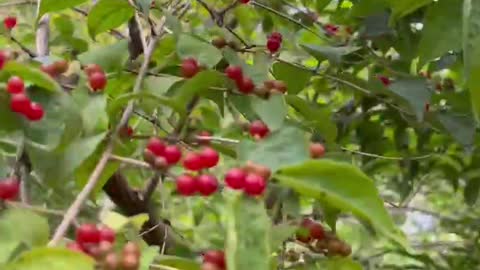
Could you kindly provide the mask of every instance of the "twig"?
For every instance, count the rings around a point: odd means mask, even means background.
[[[0,4],[0,8],[7,7],[22,5],[26,5],[31,4],[33,5],[37,3],[36,2],[31,0],[25,0],[21,1],[14,1]]]
[[[127,164],[132,165],[136,167],[143,168],[151,168],[151,166],[147,163],[139,160],[123,157],[115,155],[110,155],[109,158],[112,161],[116,161]]]
[[[50,32],[49,23],[50,19],[49,14],[44,14],[40,19],[36,33],[36,42],[37,56],[45,56],[49,54],[49,38]],[[38,1],[38,9],[39,9],[41,1],[42,0]]]
[[[225,14],[236,7],[239,3],[239,1],[238,0],[234,0],[234,2],[219,12],[220,17],[221,16],[225,16]]]
[[[144,192],[143,193],[143,200],[147,203],[149,203],[150,199],[157,187],[160,181],[160,176],[162,176],[158,173],[154,173],[156,174],[151,178],[146,187]],[[163,179],[163,176],[162,177]]]
[[[62,216],[64,215],[64,211],[59,210],[55,210],[37,206],[30,205],[25,203],[12,202],[8,201],[10,202],[6,202],[7,206],[18,208],[27,209],[35,212],[49,214],[58,216]]]
[[[251,45],[250,45],[240,36],[232,29],[231,28],[226,26],[225,28],[241,42],[245,47],[246,48],[250,48]]]
[[[364,152],[356,150],[353,150],[343,147],[340,148],[344,151],[363,156],[366,156],[380,159],[389,160],[420,160],[429,158],[433,156],[433,154],[428,154],[420,156],[408,157],[409,156],[403,157],[391,157],[379,155],[371,153]]]
[[[29,55],[29,57],[33,58],[36,57],[36,54],[25,46],[19,41],[15,38],[12,36],[10,36],[10,40],[12,41],[20,47],[23,51]]]

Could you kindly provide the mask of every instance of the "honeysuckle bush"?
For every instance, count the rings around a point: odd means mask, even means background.
[[[45,0],[29,1],[1,0],[0,76],[0,267],[7,270],[166,269],[240,270],[293,269],[475,269],[480,262],[477,202],[480,186],[477,127],[480,110],[480,66],[477,61],[480,50],[480,2],[469,0],[260,0],[256,1],[170,0]]]

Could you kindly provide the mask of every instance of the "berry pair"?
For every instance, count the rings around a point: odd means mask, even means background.
[[[192,58],[187,58],[183,60],[181,66],[181,73],[184,78],[191,78],[195,76],[200,70],[200,68],[199,64],[196,59]]]
[[[232,168],[226,173],[225,178],[225,182],[228,187],[235,190],[243,190],[244,193],[250,196],[258,196],[263,194],[265,190],[266,186],[266,179],[261,175],[253,172],[249,172],[245,169],[239,168]]]
[[[238,89],[241,93],[245,94],[249,94],[253,92],[255,88],[255,86],[251,78],[244,76],[243,72],[240,66],[233,66],[231,65],[225,69],[225,73],[227,77],[231,79],[235,82]]]
[[[197,192],[204,196],[209,196],[216,192],[219,186],[217,178],[213,175],[209,174],[202,174],[198,176],[194,176],[189,174],[184,174],[176,177],[176,188],[177,192],[183,196],[191,196],[196,194]]]
[[[282,35],[278,32],[272,32],[268,37],[266,46],[267,46],[268,51],[272,54],[273,54],[278,52],[281,46],[283,39]]]
[[[25,92],[25,88],[23,80],[20,77],[14,76],[8,80],[7,85],[7,91],[11,94],[10,99],[10,107],[11,111],[24,115],[28,120],[33,121],[38,121],[42,119],[44,115],[43,107],[39,104],[31,101]]]
[[[325,237],[325,231],[322,225],[308,218],[306,218],[302,220],[302,221],[296,235],[298,241],[305,243],[309,243],[314,240],[315,240],[319,241],[324,239]]]
[[[182,153],[179,147],[175,145],[168,145],[160,139],[155,137],[151,137],[148,142],[146,148],[144,152],[144,159],[151,165],[155,168],[160,170],[164,169],[169,166],[174,165],[179,162],[182,156]]]
[[[61,61],[57,61],[51,64],[45,64],[41,66],[41,70],[52,77],[53,78],[57,77],[60,74],[65,73],[68,69],[69,65],[67,61],[65,60],[59,60]]]
[[[19,193],[20,189],[20,183],[17,178],[12,177],[11,178],[3,179],[0,183],[0,200],[4,200],[7,201],[16,199]]]
[[[99,227],[94,224],[82,224],[76,231],[76,237],[75,242],[69,243],[66,247],[72,250],[83,252],[92,256],[96,255],[96,252],[102,243],[105,245],[105,243],[109,243],[111,246],[115,241],[115,232],[111,229],[107,227]]]
[[[8,30],[10,30],[14,28],[17,24],[17,18],[13,16],[8,16],[4,18],[4,27]]]
[[[201,270],[225,270],[226,268],[226,264],[225,255],[223,251],[219,250],[212,250],[205,252],[203,255],[203,261],[202,265]]]
[[[89,85],[94,92],[101,90],[102,90],[106,87],[107,83],[107,79],[106,75],[101,66],[100,66],[96,64],[88,64],[84,69],[84,70],[88,77],[89,83]]]
[[[206,147],[199,152],[190,152],[186,154],[183,160],[183,167],[188,170],[195,171],[199,171],[203,169],[208,169],[214,167],[218,164],[219,160],[219,155],[217,151],[210,147]]]

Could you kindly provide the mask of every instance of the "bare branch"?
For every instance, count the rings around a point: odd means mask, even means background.
[[[33,58],[36,57],[36,54],[32,51],[23,45],[22,43],[12,36],[10,36],[10,40],[12,41],[20,47],[23,51],[29,55],[29,57]]]
[[[49,54],[49,37],[50,33],[49,24],[50,18],[48,14],[44,14],[41,18],[39,22],[36,34],[36,40],[37,56],[45,56]],[[41,0],[37,3],[40,5]]]

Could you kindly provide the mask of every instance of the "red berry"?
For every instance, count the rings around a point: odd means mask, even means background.
[[[0,70],[3,69],[4,66],[6,62],[7,62],[9,57],[7,52],[4,51],[0,51]]]
[[[18,76],[14,76],[10,78],[7,83],[7,91],[11,94],[15,94],[22,93],[24,90],[25,89],[23,80],[19,77]]]
[[[102,72],[93,72],[89,77],[89,83],[91,88],[95,91],[104,89],[107,83],[107,79],[104,73]]]
[[[207,131],[202,131],[198,133],[197,136],[202,137],[211,137],[211,133]],[[197,138],[197,139],[200,144],[207,145],[210,143],[210,139],[202,138]]]
[[[250,2],[250,0],[239,0],[240,3],[246,4]]]
[[[206,263],[210,263],[215,265],[221,268],[225,268],[226,264],[225,259],[225,255],[223,251],[217,250],[212,250],[205,252],[203,255],[203,262]]]
[[[319,143],[311,143],[309,148],[310,152],[310,157],[315,159],[323,157],[325,153],[325,148],[323,144]]]
[[[242,81],[237,81],[237,86],[239,91],[245,94],[248,94],[252,92],[255,88],[255,86],[253,82],[250,78],[246,77],[244,77]]]
[[[24,112],[26,117],[31,121],[38,121],[42,119],[44,115],[44,111],[41,105],[37,103],[33,102],[31,102],[29,107],[27,111]]]
[[[52,78],[57,76],[58,74],[56,69],[54,65],[53,64],[51,65],[42,65],[40,68],[43,72],[47,74],[51,77],[52,77]]]
[[[198,171],[204,168],[204,166],[202,158],[200,155],[194,152],[188,152],[184,158],[183,163],[183,167],[188,170],[194,171]]]
[[[12,177],[13,178],[8,178],[2,181],[0,181],[0,199],[3,200],[12,200],[16,198],[17,197],[20,190],[20,183],[17,179]]]
[[[196,179],[193,176],[186,174],[177,177],[176,182],[176,188],[178,193],[184,196],[190,196],[196,193],[197,189],[197,183]]]
[[[200,68],[197,61],[195,59],[191,58],[187,58],[182,61],[181,68],[182,76],[186,78],[191,78],[193,77],[199,72]]]
[[[99,229],[100,237],[100,242],[105,241],[110,243],[114,243],[115,241],[116,236],[114,231],[110,228],[105,226]]]
[[[232,168],[226,173],[225,178],[225,182],[227,185],[229,187],[236,190],[243,189],[245,184],[245,179],[247,175],[245,171],[239,168]]]
[[[381,75],[379,76],[378,77],[378,78],[386,88],[387,87],[391,84],[391,80],[388,77]]]
[[[87,76],[91,76],[92,74],[97,72],[104,73],[104,72],[101,66],[97,64],[89,64],[85,66],[84,70],[87,75]]]
[[[85,253],[84,252],[84,251],[82,247],[76,242],[71,242],[69,243],[68,243],[66,247],[67,247],[67,249],[77,252]]]
[[[281,42],[283,41],[283,37],[281,33],[277,32],[272,32],[269,37],[269,39],[275,39]]]
[[[208,174],[203,174],[205,175],[201,175],[197,178],[198,190],[203,196],[208,196],[214,193],[218,188],[218,182],[215,176]]]
[[[325,237],[325,232],[321,224],[314,222],[308,226],[309,232],[311,237],[317,240],[323,240]]]
[[[332,24],[326,24],[324,28],[328,35],[336,35],[339,29],[339,27]]]
[[[281,41],[277,39],[268,39],[267,44],[267,48],[270,52],[271,53],[275,53],[280,49],[281,45]]]
[[[266,183],[264,178],[259,175],[255,174],[248,174],[245,179],[244,190],[244,191],[247,195],[254,196],[262,195],[265,190],[266,186]]]
[[[100,232],[95,224],[82,224],[76,231],[76,241],[83,247],[85,247],[85,244],[98,244],[100,241]]]
[[[231,65],[225,69],[225,72],[226,76],[233,80],[237,82],[242,82],[243,80],[243,73],[241,67],[237,66],[233,66]]]
[[[147,144],[146,148],[152,152],[155,156],[161,156],[164,154],[166,146],[164,142],[160,139],[155,137],[151,137],[153,138],[150,138]]]
[[[209,147],[205,147],[199,154],[200,158],[200,160],[204,168],[211,168],[217,165],[219,161],[219,156],[218,152],[214,149]]]
[[[23,93],[21,93],[12,95],[11,94],[10,107],[13,112],[21,113],[24,113],[28,111],[30,108],[30,104],[31,102],[29,98]]]
[[[175,145],[168,145],[170,146],[166,146],[164,152],[163,157],[166,159],[168,164],[171,165],[175,164],[181,159],[182,153],[179,147]]]
[[[4,19],[4,24],[5,28],[10,30],[14,28],[16,26],[17,22],[17,21],[16,17],[10,16],[9,16]]]
[[[255,120],[250,124],[249,131],[252,137],[258,136],[261,138],[263,138],[268,135],[270,131],[269,130],[268,126],[266,126],[263,122],[259,120]]]
[[[57,74],[65,73],[68,69],[69,64],[68,63],[66,60],[61,60],[53,63],[52,66],[54,67]]]

